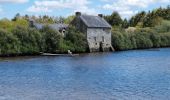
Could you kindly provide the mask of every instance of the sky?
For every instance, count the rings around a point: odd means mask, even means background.
[[[135,14],[141,11],[148,11],[156,8],[163,7],[170,5],[170,0],[0,0],[0,18],[5,18],[5,17],[10,19],[14,17],[17,14],[15,13],[19,13],[22,15],[26,15],[24,14],[39,16],[39,15],[43,15],[56,16],[54,17],[61,16],[66,17],[72,15],[76,12],[78,11],[83,13],[85,14],[94,15],[101,14],[108,15],[115,11],[119,12],[122,18],[129,18]]]

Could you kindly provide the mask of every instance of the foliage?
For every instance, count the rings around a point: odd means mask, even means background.
[[[165,20],[163,21],[162,21],[161,25],[158,25],[153,28],[155,30],[160,33],[170,32],[170,21]]]
[[[19,53],[20,49],[19,51],[18,39],[15,37],[14,36],[11,32],[8,32],[2,29],[0,29],[0,55],[7,55],[12,54]]]
[[[75,18],[74,14],[73,16],[68,16],[68,17],[64,19],[64,23],[68,24],[72,23],[70,22]]]
[[[119,31],[112,30],[112,43],[113,47],[117,50],[121,50],[138,49],[143,49],[157,47],[169,47],[170,45],[170,31],[165,32],[164,30],[164,33],[160,33],[160,31],[158,31],[153,28],[154,29],[148,28],[140,28],[142,29],[138,29],[134,32],[129,33],[124,31],[123,30]],[[158,27],[163,27],[161,26],[160,26]],[[161,28],[160,30],[162,30]]]
[[[29,27],[29,22],[27,21],[31,18],[38,22],[43,23],[55,23],[64,22],[65,24],[69,24],[75,16],[70,16],[66,18],[60,17],[51,17],[47,15],[38,17],[25,15],[26,16],[22,16],[18,13],[12,20],[4,19],[0,20],[0,56],[6,55],[4,56],[12,55],[39,54],[40,52],[57,53],[65,53],[69,50],[77,53],[83,52],[87,52],[88,44],[86,39],[86,35],[80,32],[73,27],[66,30],[66,37],[63,37],[58,31],[50,29],[48,26],[44,27],[41,31],[34,28]],[[111,15],[103,16],[112,26],[112,44],[115,49],[118,50],[141,49],[157,47],[170,47],[170,5],[166,8],[159,8],[152,11],[146,12],[143,11],[138,13],[128,20],[126,19],[123,20],[117,12],[113,12]],[[127,29],[132,29],[132,31],[128,31]]]
[[[122,24],[122,20],[118,12],[113,12],[112,14],[104,17],[110,25],[115,26],[121,26]]]
[[[82,33],[78,31],[73,27],[71,27],[67,30],[66,34],[65,41],[67,47],[65,48],[70,48],[68,49],[74,52],[86,52],[87,48],[87,42],[85,34]]]
[[[62,42],[62,37],[60,33],[57,31],[51,29],[47,26],[45,26],[41,31],[43,34],[42,40],[43,39],[42,41],[44,42],[43,48],[44,46],[44,50],[43,51],[47,52],[56,53],[57,51],[58,49],[59,51],[60,45],[61,40]]]
[[[28,21],[24,19],[18,19],[14,21],[11,21],[7,19],[4,19],[0,20],[0,28],[2,28],[8,31],[12,31],[15,27],[20,26],[28,27],[29,25]]]
[[[138,25],[139,25],[140,22],[141,24],[144,19],[146,15],[146,12],[144,11],[141,12],[132,17],[129,22],[130,26],[134,27]]]
[[[25,54],[33,54],[41,52],[40,51],[41,46],[40,48],[41,40],[41,34],[36,30],[31,28],[23,27],[19,26],[21,27],[16,27],[15,30],[14,28],[12,32],[14,36],[18,39],[20,49],[20,53]]]

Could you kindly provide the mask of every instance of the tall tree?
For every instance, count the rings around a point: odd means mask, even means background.
[[[137,14],[133,17],[130,19],[130,26],[136,27],[134,26],[136,26],[140,23],[141,24],[142,23],[144,18],[145,18],[146,14],[146,13],[147,12],[143,11]]]
[[[126,18],[125,18],[122,23],[122,28],[128,28],[129,26],[129,24]]]
[[[21,17],[19,13],[18,12],[12,20],[13,21],[15,21]]]
[[[110,24],[113,26],[121,26],[122,24],[122,20],[118,12],[113,12],[110,16],[106,16],[104,17],[109,23]]]

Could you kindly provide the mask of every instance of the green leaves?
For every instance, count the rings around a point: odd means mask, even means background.
[[[67,48],[73,52],[86,52],[87,48],[87,44],[86,35],[78,31],[73,27],[71,27],[67,30],[66,35],[65,40],[64,40],[67,46]]]
[[[121,26],[122,24],[122,20],[118,12],[114,12],[109,16],[105,16],[105,18],[110,25],[115,26]]]
[[[63,38],[62,38],[61,34],[57,31],[51,29],[47,26],[45,27],[40,31],[43,33],[42,38],[44,43],[43,47],[44,45],[44,50],[43,51],[51,53],[55,53],[60,49],[60,45],[62,41]]]
[[[19,43],[18,39],[11,33],[4,30],[0,29],[0,55],[4,55],[15,54],[20,52],[19,45],[18,45]]]
[[[165,27],[159,26],[159,30],[159,31],[155,31],[155,28],[151,29],[152,28],[146,28],[138,29],[133,32],[128,32],[130,33],[120,30],[115,30],[117,31],[113,30],[112,33],[112,43],[113,47],[117,50],[121,50],[138,49],[143,49],[157,47],[169,47],[170,45],[170,31],[165,31],[162,32],[164,33],[160,33],[161,28],[160,27],[162,27],[163,29],[164,30],[164,28]],[[156,29],[158,27],[157,25]]]

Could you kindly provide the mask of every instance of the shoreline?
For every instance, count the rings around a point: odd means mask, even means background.
[[[67,53],[41,53],[37,54],[39,53],[31,54],[18,54],[14,55],[16,54],[6,55],[0,55],[0,58],[15,57],[30,57],[45,56],[58,56],[73,57],[78,56],[82,54],[92,54],[88,52],[81,53],[83,52],[80,53],[76,52],[78,53],[74,53],[71,55]],[[154,51],[159,51],[159,49],[166,48],[170,48],[170,47],[162,47],[158,48],[152,48],[138,49],[134,49],[122,50],[112,51],[115,52],[121,52],[125,51],[138,50]],[[92,52],[95,53],[103,53],[101,52]]]

